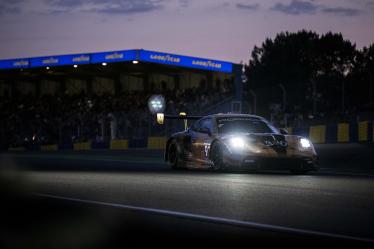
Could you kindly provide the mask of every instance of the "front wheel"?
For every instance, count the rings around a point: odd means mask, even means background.
[[[306,170],[298,169],[294,169],[290,171],[292,172],[291,173],[295,175],[304,175],[308,173],[310,171]]]
[[[226,169],[226,166],[223,161],[223,149],[224,149],[222,145],[218,143],[214,143],[211,149],[210,156],[213,163],[213,170],[218,171],[222,171]]]

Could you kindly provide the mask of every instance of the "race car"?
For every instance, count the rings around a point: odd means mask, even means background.
[[[230,169],[245,169],[253,171],[267,169],[286,169],[295,174],[304,174],[310,171],[317,171],[319,168],[318,157],[311,141],[304,137],[293,135],[288,135],[287,131],[283,129],[277,129],[267,120],[259,116],[243,114],[216,114],[203,117],[189,117],[184,115],[178,119],[198,119],[192,126],[181,132],[176,133],[170,136],[166,142],[165,159],[173,169],[184,168],[209,168],[218,171],[222,171]],[[179,118],[170,116],[169,118]]]

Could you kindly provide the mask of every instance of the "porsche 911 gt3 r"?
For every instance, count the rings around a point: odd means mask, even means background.
[[[184,131],[173,134],[166,142],[165,159],[174,169],[183,167],[192,168],[211,168],[215,170],[223,170],[233,168],[237,168],[253,170],[264,169],[286,169],[290,170],[294,173],[303,174],[309,171],[318,170],[318,158],[313,145],[307,138],[295,135],[288,135],[286,130],[276,128],[264,118],[255,115],[237,114],[214,114],[202,118],[196,121],[191,127]]]

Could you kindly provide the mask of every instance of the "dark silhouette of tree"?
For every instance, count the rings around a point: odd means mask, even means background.
[[[260,47],[255,46],[252,52],[250,61],[246,71],[247,76],[249,80],[248,88],[255,90],[272,87],[274,88],[281,83],[287,90],[287,98],[288,106],[301,105],[304,110],[313,110],[314,102],[318,106],[317,111],[329,109],[336,110],[341,110],[344,99],[342,94],[346,83],[351,76],[354,66],[357,53],[355,45],[349,41],[344,39],[342,35],[330,32],[322,35],[309,31],[302,30],[296,33],[283,32],[277,35],[274,39],[266,39]],[[274,95],[280,95],[280,88],[276,92],[268,93],[269,99]]]
[[[367,81],[369,85],[368,89],[369,93],[369,104],[372,105],[374,104],[374,43],[368,47],[364,47],[362,51],[363,63],[362,65],[364,78]]]
[[[302,81],[307,81],[312,75],[312,68],[313,64],[310,60],[313,55],[313,51],[319,36],[313,32],[302,31],[297,33],[289,33],[287,32],[278,34],[274,40],[268,39],[263,43],[261,47],[256,47],[253,49],[251,58],[247,72],[248,77],[255,88],[270,86],[276,84],[287,81],[287,85]]]

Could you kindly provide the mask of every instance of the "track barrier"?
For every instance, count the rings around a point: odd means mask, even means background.
[[[318,125],[307,127],[289,127],[285,128],[289,133],[291,135],[298,135],[308,137],[313,143],[318,144],[345,143],[363,143],[374,142],[374,127],[372,121],[363,121],[356,123],[341,123],[330,125]],[[152,137],[154,136],[146,138],[127,139],[113,140],[109,142],[82,142],[67,144],[34,145],[26,147],[21,146],[11,147],[7,151],[21,152],[19,151],[31,150],[50,151],[65,150],[84,151],[96,149],[125,150],[131,148],[164,149],[167,138],[163,136]]]

